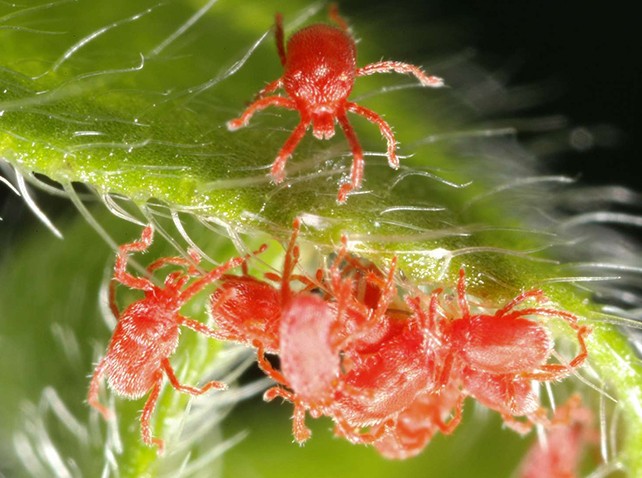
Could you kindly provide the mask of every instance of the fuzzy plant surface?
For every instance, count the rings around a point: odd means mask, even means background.
[[[605,246],[621,236],[593,225],[601,219],[589,212],[569,216],[570,205],[591,194],[564,177],[547,174],[509,132],[482,126],[478,112],[471,106],[486,78],[458,62],[425,62],[427,71],[445,78],[449,88],[423,89],[411,78],[388,75],[358,79],[351,99],[385,115],[400,141],[401,168],[393,171],[386,162],[384,141],[375,126],[355,117],[354,125],[367,153],[364,186],[341,205],[335,199],[340,184],[348,179],[352,157],[347,142],[338,135],[329,142],[305,137],[287,164],[285,182],[275,186],[268,174],[273,159],[299,120],[296,112],[274,109],[257,114],[248,127],[232,133],[224,125],[239,114],[259,89],[282,74],[270,28],[277,10],[284,15],[286,36],[307,23],[326,20],[326,5],[301,1],[115,1],[63,0],[0,5],[0,155],[8,182],[47,226],[11,245],[0,264],[0,421],[0,472],[13,476],[366,476],[420,476],[431,470],[440,476],[507,476],[514,470],[527,444],[495,421],[467,412],[464,424],[453,436],[437,438],[419,458],[402,462],[383,461],[373,450],[330,438],[329,423],[315,423],[313,439],[302,449],[290,443],[289,408],[249,401],[220,428],[232,405],[266,387],[265,381],[242,381],[231,389],[190,400],[166,387],[156,411],[154,430],[168,441],[168,453],[161,456],[140,441],[138,415],[143,403],[123,400],[104,391],[101,396],[116,411],[117,419],[106,423],[84,403],[91,370],[105,349],[114,320],[107,306],[107,287],[116,246],[139,238],[141,225],[154,223],[158,240],[150,254],[132,258],[138,270],[159,256],[185,254],[189,247],[197,248],[209,264],[253,250],[264,241],[270,245],[255,274],[279,268],[294,217],[302,218],[301,255],[312,265],[335,252],[344,234],[350,251],[386,269],[394,256],[405,280],[414,287],[455,289],[460,267],[466,268],[469,295],[495,310],[522,291],[540,287],[558,308],[571,312],[591,327],[588,364],[564,384],[553,384],[552,396],[579,390],[602,418],[602,464],[587,464],[587,470],[642,476],[642,371],[637,353],[621,327],[632,324],[625,311],[593,301],[595,289],[607,298],[628,285],[627,274],[639,272],[641,256],[622,246],[620,256],[605,256]],[[185,383],[202,383],[211,376],[234,383],[252,355],[185,332],[172,362]],[[52,220],[36,203],[32,184],[69,199],[81,214]],[[370,29],[357,45],[359,66],[387,55],[385,38]],[[206,321],[206,294],[189,303],[190,316]],[[137,298],[135,292],[119,289],[117,300],[124,305]],[[561,326],[554,334],[572,343],[574,332]],[[47,203],[47,195],[38,193],[38,205]],[[358,33],[363,26],[354,20],[350,25]]]

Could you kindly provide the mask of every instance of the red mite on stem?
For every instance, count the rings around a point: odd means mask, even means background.
[[[110,410],[100,403],[98,398],[101,379],[105,375],[109,385],[116,394],[129,399],[138,399],[149,393],[140,418],[142,441],[149,446],[156,445],[160,454],[163,450],[164,441],[151,435],[150,420],[158,399],[164,375],[168,378],[172,386],[178,391],[192,395],[200,395],[211,389],[226,389],[226,384],[216,381],[212,381],[199,388],[180,384],[169,360],[178,344],[181,325],[212,338],[218,338],[218,333],[202,323],[185,317],[180,314],[181,307],[206,286],[220,279],[227,271],[244,263],[246,258],[235,258],[199,277],[188,285],[192,277],[198,274],[194,266],[200,259],[196,253],[191,253],[193,263],[182,257],[160,258],[146,268],[150,275],[156,270],[169,264],[187,268],[188,272],[172,272],[166,276],[164,287],[157,287],[149,278],[133,276],[126,271],[128,255],[133,252],[144,252],[152,244],[153,230],[150,225],[143,230],[140,240],[120,246],[116,261],[113,280],[130,288],[144,291],[145,297],[131,304],[121,314],[116,303],[113,287],[110,296],[110,306],[118,321],[105,355],[97,365],[91,380],[87,401],[107,419],[111,416]],[[265,245],[259,251],[265,250]]]
[[[289,295],[291,281],[297,281],[303,284],[306,290],[314,288],[318,285],[304,276],[293,273],[298,261],[299,251],[296,241],[299,233],[300,221],[295,219],[290,240],[285,255],[282,275],[266,273],[266,278],[282,286],[282,290],[267,282],[248,275],[246,262],[242,265],[243,275],[239,276],[226,274],[221,277],[222,284],[215,290],[211,297],[211,307],[212,317],[217,327],[218,340],[233,341],[257,348],[259,350],[258,359],[262,364],[264,352],[275,354],[279,352],[279,330],[282,318],[283,304],[283,295]]]
[[[271,168],[271,176],[275,183],[283,182],[285,165],[311,124],[313,135],[318,139],[330,139],[335,133],[335,122],[339,123],[351,147],[353,158],[350,181],[340,186],[337,201],[344,204],[349,193],[361,187],[364,171],[363,151],[356,134],[347,117],[348,112],[362,116],[379,128],[382,135],[387,141],[387,154],[389,165],[396,170],[400,166],[396,151],[396,140],[391,128],[376,112],[348,100],[356,78],[373,74],[394,72],[414,75],[423,86],[439,87],[444,85],[442,78],[426,75],[418,66],[396,61],[381,61],[358,68],[356,64],[356,46],[346,22],[339,14],[335,3],[329,6],[329,17],[337,26],[322,24],[311,25],[293,34],[285,47],[282,20],[282,15],[277,13],[275,21],[275,35],[280,61],[284,68],[284,75],[270,83],[259,92],[256,99],[239,117],[228,122],[227,127],[231,131],[247,126],[253,114],[271,106],[299,111],[301,120],[279,152]],[[286,95],[265,96],[283,87]]]
[[[535,289],[523,292],[493,314],[472,314],[466,295],[465,269],[461,269],[457,289],[458,303],[461,315],[453,320],[440,321],[442,339],[449,349],[443,356],[440,384],[445,387],[451,380],[462,379],[464,394],[471,396],[484,405],[499,412],[506,425],[523,434],[527,433],[534,423],[547,424],[546,414],[531,386],[531,381],[556,381],[565,378],[584,363],[588,355],[585,340],[592,330],[588,326],[579,326],[577,316],[564,311],[540,306],[517,309],[528,299],[544,302],[548,300],[541,290]],[[575,331],[580,351],[569,363],[547,363],[554,350],[554,340],[545,324],[526,318],[530,316],[558,318],[566,322]],[[429,309],[432,323],[436,323],[437,305],[441,289],[432,293]],[[527,416],[528,422],[518,421],[515,416]]]

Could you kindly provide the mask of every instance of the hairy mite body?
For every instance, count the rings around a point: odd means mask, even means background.
[[[149,393],[140,418],[142,440],[149,446],[156,445],[160,454],[164,446],[163,440],[152,436],[150,421],[160,393],[163,377],[167,377],[172,386],[179,391],[197,396],[213,388],[224,389],[226,385],[217,381],[211,381],[200,388],[184,385],[179,382],[169,360],[178,345],[180,327],[184,326],[212,338],[219,338],[218,333],[200,322],[184,317],[179,313],[182,306],[207,285],[219,279],[229,270],[243,263],[245,258],[235,258],[195,279],[198,274],[194,266],[200,259],[196,253],[192,253],[192,261],[182,257],[160,258],[146,268],[149,276],[156,270],[167,265],[186,267],[189,272],[173,272],[167,275],[163,287],[159,287],[146,277],[135,277],[126,271],[129,253],[145,251],[152,244],[153,230],[150,225],[143,230],[140,240],[120,246],[115,266],[110,299],[110,307],[118,321],[105,355],[97,365],[91,380],[87,402],[109,419],[112,413],[98,400],[101,378],[105,376],[110,387],[116,394],[128,399],[138,399]],[[116,281],[132,289],[144,290],[145,297],[133,303],[120,313],[116,304],[113,285]]]
[[[391,128],[377,113],[348,100],[356,78],[377,73],[395,72],[414,75],[423,86],[443,87],[443,80],[434,76],[428,76],[417,66],[395,61],[382,61],[358,68],[356,64],[356,46],[346,23],[340,16],[335,4],[331,4],[329,14],[336,26],[321,24],[312,25],[297,32],[289,39],[286,50],[281,14],[277,14],[275,35],[280,61],[284,68],[283,76],[270,83],[258,93],[256,100],[239,117],[228,122],[227,127],[231,131],[247,126],[252,116],[257,112],[271,106],[299,111],[300,121],[282,147],[272,165],[271,176],[275,183],[283,182],[285,165],[310,126],[315,137],[319,139],[329,139],[334,136],[337,121],[350,144],[353,160],[349,182],[341,185],[337,199],[341,203],[345,202],[349,193],[361,187],[364,171],[363,151],[356,134],[347,117],[348,112],[359,115],[376,125],[387,142],[387,154],[389,166],[396,169],[400,166],[396,151],[396,140]],[[266,96],[282,87],[287,95]]]

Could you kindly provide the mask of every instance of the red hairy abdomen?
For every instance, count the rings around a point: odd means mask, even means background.
[[[163,312],[158,310],[158,305],[144,301],[140,301],[133,304],[123,312],[112,337],[105,359],[105,373],[109,386],[117,393],[128,398],[135,399],[144,396],[157,381],[157,374],[161,366],[161,360],[172,355],[178,345],[179,335],[179,329],[171,314],[168,320],[162,320]]]
[[[251,345],[254,340],[259,340],[268,353],[277,353],[279,346],[278,337],[281,312],[281,301],[280,292],[269,284],[250,277],[231,277],[225,277],[223,284],[214,293],[211,298],[213,318],[220,332],[230,337],[234,340]]]

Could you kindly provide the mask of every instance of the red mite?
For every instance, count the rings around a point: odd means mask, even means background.
[[[279,152],[271,168],[271,176],[275,183],[283,182],[285,165],[311,124],[313,135],[319,139],[329,139],[335,134],[335,122],[339,123],[351,147],[353,158],[350,181],[339,188],[338,203],[345,202],[349,193],[361,187],[364,171],[363,150],[347,117],[348,112],[362,116],[379,127],[381,134],[387,141],[387,154],[389,165],[396,169],[400,166],[396,153],[396,140],[390,126],[375,112],[348,100],[356,78],[373,74],[394,72],[414,75],[423,86],[439,87],[444,85],[441,78],[426,75],[418,66],[395,61],[381,61],[358,68],[356,64],[356,46],[345,20],[340,16],[336,4],[330,4],[329,17],[338,26],[315,24],[296,32],[285,45],[281,13],[277,14],[275,35],[280,61],[284,68],[284,75],[269,84],[258,93],[257,98],[239,117],[228,122],[227,127],[231,131],[247,126],[253,114],[270,106],[274,106],[299,111],[301,120]],[[287,95],[265,96],[282,87]]]
[[[272,273],[266,273],[266,278],[273,282],[282,284],[280,289],[268,282],[254,278],[248,274],[246,264],[243,263],[243,276],[224,275],[220,278],[222,283],[211,296],[211,306],[212,316],[217,328],[217,339],[224,341],[233,341],[257,348],[259,364],[269,370],[269,366],[264,359],[264,352],[275,354],[279,352],[279,329],[281,325],[284,297],[290,297],[290,282],[295,281],[301,282],[307,290],[318,286],[315,282],[302,275],[293,274],[298,261],[299,251],[296,241],[300,227],[300,221],[295,219],[291,236],[285,255],[282,276]]]
[[[461,421],[462,405],[465,397],[461,392],[458,382],[452,381],[443,389],[438,392],[429,389],[418,394],[410,405],[395,417],[392,426],[386,426],[383,434],[373,445],[381,455],[389,459],[404,459],[418,455],[425,447],[436,433],[440,432],[446,435],[452,433]],[[378,433],[375,428],[374,433]]]
[[[151,435],[150,421],[160,392],[164,374],[177,391],[193,395],[200,395],[213,388],[224,389],[226,385],[217,381],[210,382],[199,388],[180,384],[169,360],[178,344],[181,325],[210,337],[217,338],[218,333],[200,322],[182,316],[179,312],[182,306],[207,285],[217,280],[229,270],[242,264],[245,258],[235,258],[199,277],[187,285],[197,272],[190,261],[181,257],[161,258],[146,268],[149,274],[166,265],[176,265],[188,268],[189,273],[173,272],[166,276],[164,287],[159,287],[147,278],[133,276],[126,271],[128,255],[133,252],[143,252],[152,244],[153,230],[150,225],[143,230],[140,240],[120,246],[115,265],[114,280],[130,288],[144,291],[145,297],[133,303],[120,314],[116,304],[113,289],[110,299],[110,307],[119,319],[106,353],[97,366],[92,377],[88,395],[88,403],[109,419],[111,412],[98,401],[100,382],[105,375],[111,388],[116,394],[129,399],[138,399],[149,393],[140,419],[142,439],[147,446],[156,445],[160,454],[163,450],[164,441]],[[192,252],[193,261],[198,263],[199,257]]]
[[[519,478],[578,478],[580,466],[585,449],[592,445],[599,443],[599,431],[595,428],[593,415],[590,409],[583,405],[579,394],[573,394],[567,402],[557,409],[551,424],[545,431],[545,440],[536,442],[526,455],[520,466]]]
[[[458,300],[461,316],[452,321],[441,321],[443,340],[451,350],[445,354],[440,382],[443,387],[451,380],[461,378],[463,382],[464,392],[486,406],[499,412],[506,425],[521,433],[527,433],[534,423],[546,423],[545,414],[531,386],[531,381],[555,381],[566,377],[585,362],[588,354],[584,340],[590,332],[590,327],[579,325],[576,316],[564,311],[544,307],[516,308],[529,299],[544,303],[547,299],[541,290],[530,290],[522,293],[492,315],[484,314],[472,314],[466,296],[465,272],[461,268],[458,286]],[[554,350],[554,342],[548,329],[540,322],[528,319],[528,317],[556,317],[567,322],[576,333],[580,351],[568,364],[547,363]],[[430,314],[434,323],[439,289],[431,297]],[[517,420],[515,416],[526,416],[529,422],[522,422]]]

